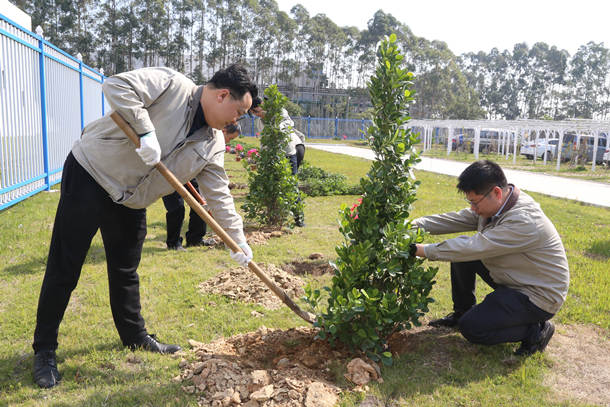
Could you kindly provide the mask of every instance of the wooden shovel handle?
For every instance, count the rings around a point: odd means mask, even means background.
[[[166,179],[175,190],[182,196],[184,200],[212,229],[221,239],[230,250],[234,252],[244,252],[237,244],[212,217],[194,197],[162,162],[160,162],[154,166]],[[263,282],[270,289],[295,313],[307,322],[312,323],[315,321],[315,315],[301,310],[283,290],[274,283],[254,261],[248,262],[248,268],[256,274]],[[117,125],[138,148],[140,147],[140,139],[133,129],[122,117],[118,112],[114,112],[109,115]]]

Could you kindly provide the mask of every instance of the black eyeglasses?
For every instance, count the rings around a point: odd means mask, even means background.
[[[491,191],[493,191],[496,186],[495,185],[490,189],[479,199],[475,202],[476,201],[472,201],[466,198],[463,199],[472,206],[474,207],[478,207],[479,204],[488,196]]]

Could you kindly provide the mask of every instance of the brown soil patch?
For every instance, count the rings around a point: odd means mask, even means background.
[[[295,233],[293,230],[280,228],[255,228],[245,227],[244,231],[247,241],[249,245],[263,245],[267,244],[267,240],[274,238],[280,237],[285,234],[290,234]]]
[[[549,374],[544,378],[544,384],[554,389],[555,396],[562,400],[576,400],[590,404],[610,406],[610,343],[607,332],[598,327],[587,325],[557,325],[556,331],[545,352],[551,360],[552,366]]]
[[[268,240],[272,238],[280,237],[285,234],[289,234],[294,233],[290,230],[278,229],[245,229],[244,232],[248,245],[266,245]],[[218,235],[214,235],[209,238],[210,242],[214,241],[210,246],[214,247],[219,246],[224,244]]]
[[[321,260],[317,260],[315,261],[293,261],[282,266],[282,269],[287,272],[296,275],[306,275],[319,276],[327,274],[333,274],[334,270],[327,261]]]
[[[332,383],[335,379],[330,369],[331,361],[347,361],[349,354],[346,350],[332,349],[328,343],[313,339],[317,331],[313,328],[295,328],[287,330],[274,330],[261,327],[255,332],[239,335],[226,339],[222,338],[208,344],[189,341],[194,348],[196,361],[190,363],[185,360],[179,362],[183,372],[173,380],[182,381],[184,391],[197,394],[199,406],[230,406],[239,405],[253,407],[257,406],[332,407],[338,400],[337,394],[342,390]]]
[[[211,293],[223,295],[231,300],[253,303],[260,305],[268,309],[278,309],[283,305],[282,301],[260,280],[252,272],[245,268],[241,267],[236,267],[221,273],[199,285],[200,291],[204,293]],[[270,279],[286,292],[289,297],[293,298],[298,298],[304,294],[303,288],[304,284],[301,279],[286,272],[272,264],[267,264],[261,263],[259,265]]]
[[[248,187],[248,185],[244,183],[238,183],[230,182],[228,187],[229,187],[230,190],[237,189],[235,190],[243,189],[247,189]]]

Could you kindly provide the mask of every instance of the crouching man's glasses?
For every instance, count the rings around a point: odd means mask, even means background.
[[[495,185],[485,193],[481,198],[476,201],[472,201],[466,198],[463,199],[467,202],[467,203],[473,207],[478,207],[478,206],[489,194],[495,187]]]

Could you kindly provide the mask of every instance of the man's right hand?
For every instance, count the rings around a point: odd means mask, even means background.
[[[153,166],[160,162],[161,154],[161,149],[155,133],[154,131],[147,133],[140,137],[140,147],[135,150],[142,160],[146,165]]]

